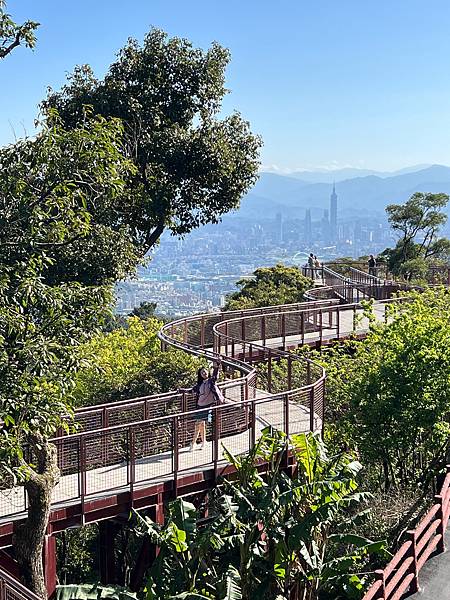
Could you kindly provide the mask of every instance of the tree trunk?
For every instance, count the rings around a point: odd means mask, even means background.
[[[35,469],[31,469],[25,486],[28,496],[28,512],[27,519],[15,528],[13,539],[13,545],[16,559],[19,565],[25,585],[42,599],[47,599],[47,595],[43,565],[43,548],[48,522],[53,489],[58,482],[60,473],[57,464],[57,456],[56,447],[46,440],[34,438],[31,442],[34,460],[37,464]]]

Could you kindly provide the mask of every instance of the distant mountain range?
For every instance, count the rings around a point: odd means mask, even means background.
[[[302,217],[306,208],[311,208],[313,218],[323,214],[323,210],[328,209],[333,178],[336,182],[336,192],[338,196],[338,209],[342,215],[364,215],[368,216],[383,213],[387,204],[404,202],[416,191],[437,193],[442,192],[450,194],[450,167],[440,165],[418,166],[391,173],[387,173],[354,169],[344,169],[332,172],[332,178],[330,172],[313,171],[309,172],[300,172],[287,176],[266,172],[262,172],[257,183],[242,201],[237,215],[247,218],[266,216],[271,217],[280,212],[285,216]],[[322,176],[322,182],[313,180]]]

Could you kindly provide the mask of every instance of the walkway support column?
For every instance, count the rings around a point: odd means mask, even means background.
[[[131,591],[138,591],[142,588],[143,580],[146,572],[155,559],[158,553],[158,547],[149,540],[148,536],[145,536],[130,578],[130,586]],[[150,516],[153,521],[161,525],[164,524],[164,509],[162,497],[158,498],[159,503],[150,510]]]
[[[118,523],[111,520],[99,521],[99,568],[100,582],[103,584],[112,584],[116,583],[115,555],[114,551],[115,547],[115,538],[117,534],[119,526]]]
[[[45,538],[43,550],[43,563],[45,578],[45,583],[49,600],[51,600],[55,597],[57,581],[56,548],[56,537],[52,535],[46,535]]]

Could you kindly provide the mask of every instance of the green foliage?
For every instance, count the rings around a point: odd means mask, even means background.
[[[59,279],[57,261],[60,249],[64,247],[68,253],[74,240],[80,241],[89,236],[92,227],[89,209],[93,203],[100,202],[105,208],[112,205],[120,194],[131,167],[120,150],[121,126],[116,122],[107,123],[102,118],[86,122],[83,127],[67,132],[59,126],[55,117],[54,127],[43,129],[35,140],[24,140],[0,150],[0,306],[0,419],[8,426],[0,429],[0,466],[13,476],[32,472],[24,459],[22,449],[26,443],[38,449],[42,440],[52,435],[61,424],[62,415],[70,414],[73,377],[80,365],[77,347],[88,338],[106,315],[112,299],[110,276],[127,273],[132,264],[116,254],[112,271],[107,276],[87,283],[77,278],[75,273],[68,273]]]
[[[67,530],[60,533],[57,537],[57,555],[58,577],[59,582],[63,584],[78,582],[94,582],[98,580],[97,561],[93,558],[99,554],[99,550],[97,542],[98,534],[98,524],[90,524],[77,529]]]
[[[184,352],[173,350],[162,353],[157,335],[162,323],[154,318],[144,320],[130,316],[127,320],[127,327],[117,329],[109,333],[99,333],[81,349],[81,356],[87,363],[86,367],[80,370],[77,377],[74,395],[79,406],[98,404],[135,396],[148,395],[165,392],[182,387],[191,387],[196,381],[197,369],[204,365],[203,361],[193,357]]]
[[[95,584],[93,585],[63,585],[57,586],[56,593],[56,600],[137,600],[137,595],[118,586],[103,586],[99,584]]]
[[[134,308],[131,313],[131,316],[135,316],[141,319],[147,319],[154,316],[157,307],[157,303],[154,302],[142,301],[139,306]]]
[[[0,0],[0,59],[4,58],[12,52],[17,47],[23,44],[28,48],[34,48],[36,42],[35,31],[38,27],[39,23],[29,20],[20,25],[16,24],[11,17],[6,11],[6,4],[5,0]]]
[[[197,525],[199,516],[194,506],[180,499],[170,505],[165,526],[159,526],[147,518],[139,519],[141,527],[160,548],[160,552],[150,571],[147,589],[147,599],[194,598],[260,600],[286,599],[297,585],[298,597],[314,599],[322,589],[333,590],[335,599],[346,593],[360,593],[365,579],[354,574],[371,553],[385,554],[383,543],[371,541],[350,532],[358,516],[358,506],[368,498],[366,494],[358,492],[355,478],[361,466],[349,453],[330,457],[318,436],[301,434],[287,440],[284,435],[267,429],[249,454],[236,457],[227,452],[228,461],[237,469],[236,481],[223,480],[209,501],[210,517],[204,526]],[[284,453],[288,448],[295,454],[299,467],[294,477],[288,477],[281,468]],[[262,460],[268,462],[268,471],[262,476],[255,465]]]
[[[219,115],[224,94],[225,69],[230,57],[228,51],[215,43],[205,52],[192,46],[188,40],[168,37],[164,32],[153,28],[145,38],[142,47],[133,39],[120,51],[116,62],[112,64],[103,80],[96,79],[89,66],[77,67],[66,86],[59,92],[52,92],[44,103],[45,109],[56,106],[66,125],[73,127],[82,121],[85,105],[91,106],[95,114],[120,118],[124,124],[128,154],[137,166],[136,174],[128,186],[129,192],[118,213],[121,224],[129,227],[135,246],[143,256],[157,241],[165,228],[178,235],[183,235],[203,224],[217,222],[222,214],[238,207],[240,198],[256,181],[260,140],[250,132],[249,124],[236,113],[221,120]]]
[[[237,282],[237,286],[242,289],[229,295],[224,310],[244,309],[249,308],[301,302],[304,300],[303,293],[313,285],[312,280],[303,276],[301,270],[297,267],[289,267],[278,263],[275,267],[271,267],[259,268],[255,270],[253,279],[243,279]]]
[[[392,485],[413,485],[422,481],[424,472],[428,480],[448,458],[448,450],[450,395],[449,379],[450,367],[450,297],[446,289],[431,289],[422,293],[412,292],[406,294],[407,301],[390,307],[388,324],[372,324],[370,332],[365,340],[337,350],[322,358],[328,374],[328,419],[336,439],[343,440],[357,448],[364,462],[378,469],[378,477],[387,489]]]
[[[394,249],[387,249],[381,254],[387,261],[389,269],[394,275],[402,275],[405,279],[420,278],[425,276],[431,261],[438,259],[447,259],[450,254],[450,240],[438,237],[439,229],[447,222],[447,215],[442,211],[448,203],[449,197],[445,194],[436,194],[416,192],[406,203],[401,205],[394,204],[387,206],[388,220],[393,230],[401,235]]]

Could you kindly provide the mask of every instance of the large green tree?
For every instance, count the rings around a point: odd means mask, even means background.
[[[424,277],[433,260],[440,259],[448,259],[450,252],[450,240],[438,236],[439,230],[447,222],[447,216],[443,211],[449,201],[449,196],[442,193],[438,194],[415,192],[405,204],[389,204],[386,209],[388,220],[393,230],[400,235],[395,248],[384,250],[383,256],[387,259],[389,270],[396,275],[402,275],[407,279],[414,277]]]
[[[273,267],[263,267],[255,270],[252,278],[242,279],[237,282],[237,285],[240,289],[228,296],[224,309],[231,310],[251,308],[300,302],[304,301],[304,293],[307,289],[311,288],[313,284],[312,280],[304,276],[298,267],[290,267],[280,264]]]
[[[104,317],[112,300],[112,281],[132,271],[134,254],[124,232],[116,252],[104,258],[107,267],[104,277],[87,284],[74,273],[57,280],[55,264],[61,248],[78,251],[80,240],[89,240],[92,223],[90,207],[99,205],[112,211],[135,167],[124,159],[121,146],[122,128],[119,122],[96,119],[70,131],[64,130],[54,117],[52,127],[45,126],[36,139],[20,141],[0,150],[0,423],[0,469],[11,485],[21,479],[28,494],[28,518],[15,529],[14,538],[15,553],[27,585],[42,597],[46,597],[42,568],[42,547],[48,520],[52,491],[59,478],[55,448],[48,440],[71,414],[71,393],[80,360],[77,346],[89,337]]]
[[[159,29],[152,29],[141,46],[131,39],[120,52],[103,79],[97,79],[89,66],[77,67],[62,91],[50,93],[43,105],[46,110],[50,107],[56,108],[67,127],[74,127],[84,119],[84,106],[90,105],[95,114],[120,118],[124,124],[127,156],[133,160],[137,168],[135,175],[129,183],[129,193],[118,211],[117,224],[129,227],[136,247],[143,256],[156,243],[166,227],[175,235],[183,235],[202,224],[219,222],[220,215],[238,207],[241,196],[256,182],[260,138],[252,134],[248,124],[237,112],[225,118],[218,117],[225,92],[225,70],[230,58],[229,52],[215,42],[206,52],[193,47],[186,39],[170,38]]]

